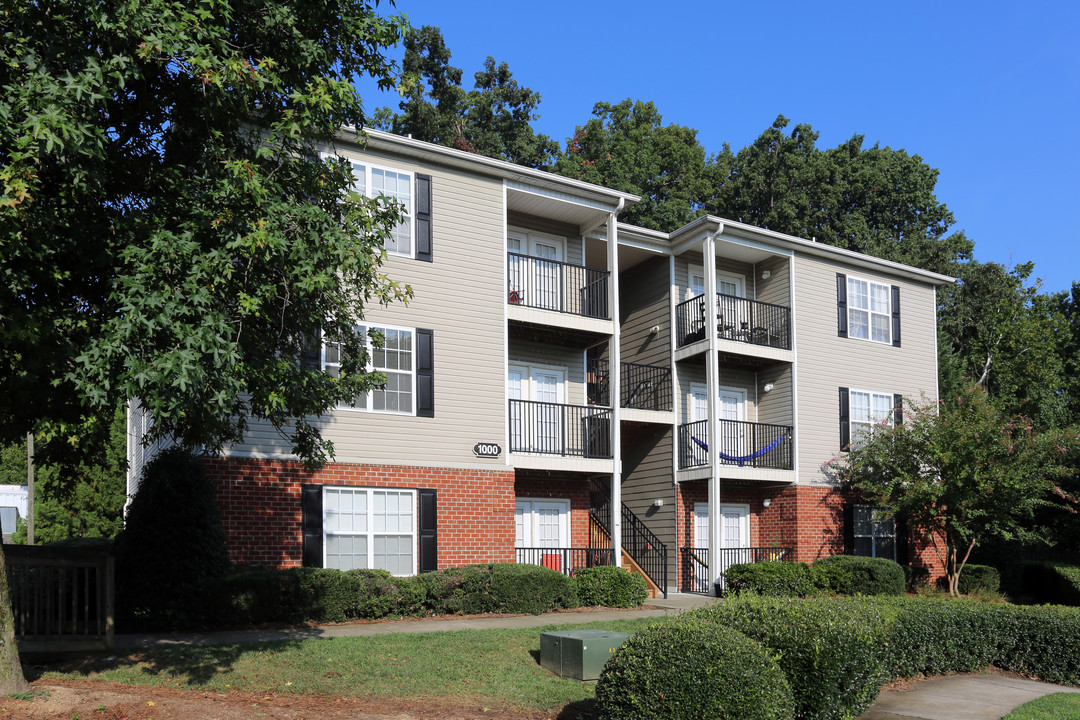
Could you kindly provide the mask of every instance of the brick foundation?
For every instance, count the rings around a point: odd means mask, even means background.
[[[314,473],[307,473],[299,462],[255,459],[214,458],[206,461],[208,473],[214,481],[231,557],[234,562],[282,568],[301,565],[301,484],[312,484],[369,487],[429,488],[438,491],[438,568],[482,562],[512,562],[514,558],[514,471],[476,471],[408,466],[391,466],[333,463]]]

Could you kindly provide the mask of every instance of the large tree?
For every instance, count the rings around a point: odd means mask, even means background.
[[[788,133],[789,120],[782,115],[752,143],[735,154],[704,204],[710,213],[856,251],[944,273],[955,274],[961,263],[971,258],[973,244],[962,232],[948,233],[956,218],[934,194],[938,173],[917,155],[877,145],[864,147],[864,136],[858,134],[835,148],[823,150],[816,146],[818,135],[809,124],[798,124]]]
[[[1062,480],[1068,478],[1080,443],[1077,429],[1059,430],[1040,429],[1026,418],[1001,412],[980,386],[968,383],[946,404],[915,404],[908,409],[902,424],[877,426],[869,437],[860,438],[848,452],[830,462],[831,469],[854,496],[905,517],[937,550],[945,570],[951,594],[958,594],[958,579],[975,545],[990,539],[1032,541],[1047,541],[1035,519],[1038,511],[1050,508],[1069,514],[1077,513],[1077,499],[1061,487]]]
[[[616,104],[601,102],[594,106],[592,118],[576,129],[573,137],[568,140],[566,151],[556,162],[554,169],[559,174],[640,195],[643,199],[620,215],[623,221],[653,229],[672,231],[704,213],[702,202],[708,189],[706,151],[697,139],[697,131],[685,126],[663,123],[663,118],[653,103],[626,99]]]
[[[374,126],[398,134],[535,168],[547,168],[559,152],[558,144],[545,135],[536,133],[531,123],[537,119],[540,94],[519,84],[513,77],[508,65],[487,57],[483,69],[474,75],[474,89],[466,91],[462,86],[463,70],[450,65],[451,55],[439,28],[431,25],[406,33],[403,69],[410,80],[405,89],[397,113],[385,107],[376,111]]]
[[[279,428],[302,459],[318,464],[333,450],[311,419],[377,383],[380,376],[364,373],[364,340],[353,333],[366,305],[408,294],[381,274],[382,241],[401,217],[397,204],[357,197],[348,164],[323,158],[341,126],[362,127],[366,118],[352,79],[371,74],[386,89],[395,83],[395,69],[383,51],[401,38],[403,20],[379,16],[368,0],[269,3],[253,0],[145,0],[135,3],[81,3],[37,0],[6,8],[0,20],[0,442],[14,442],[34,431],[39,454],[53,461],[102,449],[114,407],[136,396],[154,419],[154,433],[212,450],[242,438],[252,417]],[[347,367],[337,379],[302,366],[304,344],[321,334],[344,347]],[[3,693],[20,683],[5,584],[0,583]]]

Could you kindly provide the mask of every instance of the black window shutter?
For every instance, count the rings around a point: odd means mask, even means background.
[[[323,494],[321,485],[303,485],[301,491],[302,529],[303,540],[302,547],[302,564],[306,567],[323,567],[323,529],[322,525],[323,511]]]
[[[301,360],[301,367],[306,370],[321,370],[321,366],[322,356],[321,357],[322,343],[321,332],[317,330],[315,332],[304,335],[303,340]]]
[[[894,394],[894,400],[893,423],[894,427],[900,427],[903,423],[903,396],[899,394]]]
[[[416,260],[433,262],[432,233],[432,179],[431,175],[415,174],[415,222],[416,244]]]
[[[438,568],[437,555],[437,491],[433,489],[420,489],[419,494],[419,549],[418,566],[421,573],[434,571]]]
[[[434,417],[433,362],[433,331],[429,329],[417,329],[416,391],[416,416],[421,417]]]
[[[838,330],[838,336],[846,338],[848,335],[848,321],[846,295],[847,285],[846,274],[837,273],[837,308]]]
[[[839,414],[840,450],[846,450],[850,443],[849,393],[848,388],[841,387],[839,390]]]
[[[844,503],[843,508],[843,528],[844,548],[843,553],[847,555],[851,555],[855,554],[854,532],[854,513],[855,505],[852,503]]]
[[[896,348],[901,346],[900,306],[900,288],[897,286],[891,286],[891,293],[892,323],[892,343]]]
[[[907,522],[897,515],[894,519],[896,555],[896,560],[899,564],[904,565],[910,564],[910,549],[909,528]]]

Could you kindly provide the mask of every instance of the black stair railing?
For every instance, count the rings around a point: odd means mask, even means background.
[[[666,544],[661,541],[625,503],[622,506],[622,547],[640,568],[667,598],[668,564],[668,552]],[[611,505],[610,496],[606,488],[592,491],[590,499],[590,516],[610,537],[611,529]]]

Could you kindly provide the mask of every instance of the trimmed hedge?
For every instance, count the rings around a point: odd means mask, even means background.
[[[1080,606],[1080,567],[1057,562],[1043,562],[1041,563],[1027,563],[1023,566],[1022,579],[1024,591],[1032,596],[1036,602],[1076,606]]]
[[[1001,579],[999,571],[992,566],[972,564],[964,565],[959,577],[958,586],[959,593],[966,594],[982,591],[995,593],[1000,591]]]
[[[640,606],[647,597],[647,586],[644,578],[638,574],[613,566],[600,566],[580,570],[574,573],[572,580],[578,601],[582,606],[597,606],[627,608]]]
[[[445,614],[519,613],[539,614],[551,610],[580,606],[578,592],[580,588],[587,604],[601,604],[611,607],[636,607],[646,598],[643,578],[615,567],[592,568],[572,579],[554,570],[527,564],[484,564],[453,568],[411,577],[394,577],[382,570],[353,570],[345,572],[331,569],[299,568],[280,570],[241,566],[214,582],[207,594],[209,602],[205,623],[221,627],[267,623],[334,622],[358,619]]]
[[[645,718],[686,719],[715,718],[721,720],[790,720],[794,709],[791,690],[775,659],[761,645],[735,630],[700,619],[679,620],[652,626],[628,639],[609,660],[595,688],[600,720],[638,720]]]
[[[813,564],[813,569],[819,573],[818,584],[836,593],[846,595],[904,595],[906,583],[904,570],[899,564],[889,559],[842,555],[819,558]],[[824,574],[835,568],[844,569],[844,574],[828,575],[830,582],[826,583]]]
[[[744,596],[686,614],[691,617],[732,628],[759,642],[775,656],[789,683],[796,705],[795,718],[816,719],[852,718],[870,705],[879,693],[881,685],[891,679],[888,670],[888,625],[882,610],[859,599],[805,599]]]
[[[737,594],[748,591],[761,595],[777,597],[800,597],[813,594],[818,590],[814,574],[810,566],[805,563],[781,561],[765,561],[754,563],[731,565],[725,573],[728,594]]]

